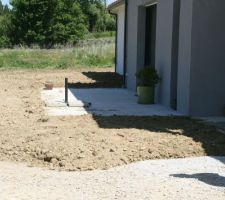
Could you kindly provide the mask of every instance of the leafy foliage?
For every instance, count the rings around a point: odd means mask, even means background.
[[[88,28],[90,32],[99,31],[114,31],[116,27],[115,26],[115,18],[108,13],[106,9],[106,0],[74,0],[76,1],[80,4],[83,12],[86,15],[87,19]]]
[[[3,16],[0,16],[0,25],[1,23],[0,30],[0,48],[6,47],[10,47],[11,45],[11,44],[10,40],[8,36],[9,32],[7,31],[9,31],[9,27],[10,23],[7,17]]]
[[[0,48],[5,47],[9,47],[10,45],[10,40],[8,36],[9,32],[10,21],[9,18],[9,10],[8,6],[4,6],[1,1],[1,0],[0,1]]]
[[[142,86],[148,86],[152,87],[156,85],[160,80],[160,78],[156,70],[155,69],[155,68],[147,66],[147,67],[144,68],[140,70],[139,71],[137,74],[138,82],[140,83],[137,85]]]
[[[1,1],[1,0],[0,1],[0,16],[8,13],[9,11],[9,9],[7,5],[4,6]]]
[[[79,5],[72,0],[63,1],[59,0],[12,0],[12,7],[13,5],[11,21],[12,19],[12,32],[13,44],[25,44],[30,45],[34,43],[38,44],[43,47],[52,47],[53,44],[75,43],[84,36],[86,29],[84,21],[85,17],[82,12]]]
[[[3,6],[1,0],[0,1],[0,47],[8,47],[10,44],[15,45],[24,45],[31,46],[35,44],[45,48],[50,48],[54,45],[59,44],[63,45],[68,44],[75,45],[79,39],[83,39],[88,32],[94,32],[111,31],[115,30],[115,20],[106,10],[106,0],[27,0],[12,0],[11,3],[12,8],[10,11],[7,6]]]

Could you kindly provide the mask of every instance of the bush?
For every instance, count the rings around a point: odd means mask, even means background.
[[[11,42],[9,36],[8,37],[9,33],[9,24],[10,22],[8,18],[10,16],[6,15],[2,15],[4,16],[0,16],[0,48],[7,48],[11,46]]]
[[[8,37],[3,35],[4,36],[0,36],[0,48],[7,48],[11,47],[10,39]]]
[[[138,85],[141,86],[148,86],[152,87],[156,85],[160,80],[159,76],[158,75],[156,70],[152,67],[151,67],[148,66],[144,68],[139,71],[136,76],[137,76],[138,80]]]
[[[47,48],[51,48],[55,44],[65,44],[69,43],[74,44],[80,39],[82,39],[87,31],[87,28],[85,24],[85,17],[81,10],[80,5],[73,0],[62,1],[60,0],[54,0],[50,1],[46,0],[12,0],[12,9],[11,14],[12,16],[11,20],[12,30],[11,35],[13,44],[24,44],[29,46],[32,44],[37,44],[43,47]]]
[[[115,37],[115,31],[107,31],[103,32],[98,32],[88,33],[85,37],[85,39],[93,39],[106,38],[110,38]]]

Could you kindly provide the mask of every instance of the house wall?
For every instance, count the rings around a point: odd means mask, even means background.
[[[136,91],[136,72],[138,60],[137,58],[138,52],[137,53],[138,45],[138,26],[140,26],[140,24],[138,24],[138,7],[139,1],[137,0],[130,0],[128,1],[127,14],[127,19],[128,17],[127,24],[127,49],[126,51],[127,55],[125,55],[125,59],[127,59],[126,64],[126,84],[127,88],[131,90]],[[140,22],[141,24],[145,22]]]
[[[180,32],[179,45],[178,79],[178,111],[184,114],[194,116],[214,116],[223,115],[225,103],[225,28],[224,24],[225,14],[225,0],[181,0]]]
[[[116,68],[116,72],[119,74],[123,75],[124,73],[124,41],[125,17],[125,7],[126,6],[122,5],[118,8],[117,13],[117,30],[118,28],[117,35],[117,55]]]
[[[127,36],[127,54],[124,56],[127,61],[127,72],[126,74],[127,88],[136,92],[136,73],[140,68],[144,67],[145,37],[145,6],[149,5],[152,3],[157,3],[157,17],[156,40],[156,55],[155,66],[162,80],[156,90],[156,102],[171,107],[171,102],[177,95],[177,109],[181,114],[196,116],[222,115],[224,113],[225,99],[225,28],[224,24],[225,14],[225,0],[132,0],[128,0],[128,7]]]
[[[157,88],[156,93],[156,102],[164,105],[168,107],[172,106],[171,105],[171,75],[172,69],[173,37],[173,22],[174,0],[159,0],[157,6],[157,13],[156,46],[156,61],[155,66],[161,78],[161,81]]]
[[[194,0],[193,3],[192,37],[191,56],[190,81],[190,101],[189,114],[196,116],[221,115],[224,113],[225,99],[225,23],[225,0]]]
[[[189,110],[190,98],[189,100],[190,92],[190,77],[191,59],[192,29],[192,18],[193,0],[181,0],[180,3],[180,17],[179,38],[179,48],[178,55],[179,53],[178,64],[178,68],[177,99],[177,110],[181,113],[187,115],[189,114]]]
[[[144,67],[145,51],[145,22],[146,24],[145,18],[146,14],[145,5],[147,5],[150,3],[154,3],[157,1],[155,0],[130,0],[128,1],[127,16],[128,20],[127,21],[127,43],[125,59],[127,59],[126,81],[126,85],[129,90],[136,91],[137,82],[136,75],[137,71],[142,68]]]
[[[135,74],[140,68],[144,67],[145,43],[145,6],[151,4],[158,3],[157,6],[156,43],[156,51],[155,66],[162,80],[158,86],[156,90],[156,102],[171,107],[171,80],[173,45],[173,22],[174,0],[128,0],[128,10],[127,33],[127,84],[127,88],[134,91],[136,90],[136,84],[137,82]]]

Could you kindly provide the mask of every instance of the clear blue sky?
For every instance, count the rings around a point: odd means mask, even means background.
[[[9,4],[9,1],[11,0],[2,0],[2,3],[5,4]],[[114,0],[107,0],[108,2],[108,4],[112,2]]]
[[[112,3],[113,0],[107,0],[108,5],[109,4]]]
[[[9,4],[9,0],[2,0],[2,3],[5,4]]]

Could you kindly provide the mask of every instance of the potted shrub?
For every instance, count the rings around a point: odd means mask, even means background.
[[[137,89],[138,99],[138,103],[143,104],[154,104],[154,92],[155,86],[160,80],[156,70],[152,67],[148,66],[140,70],[136,75],[138,79],[138,85]]]

